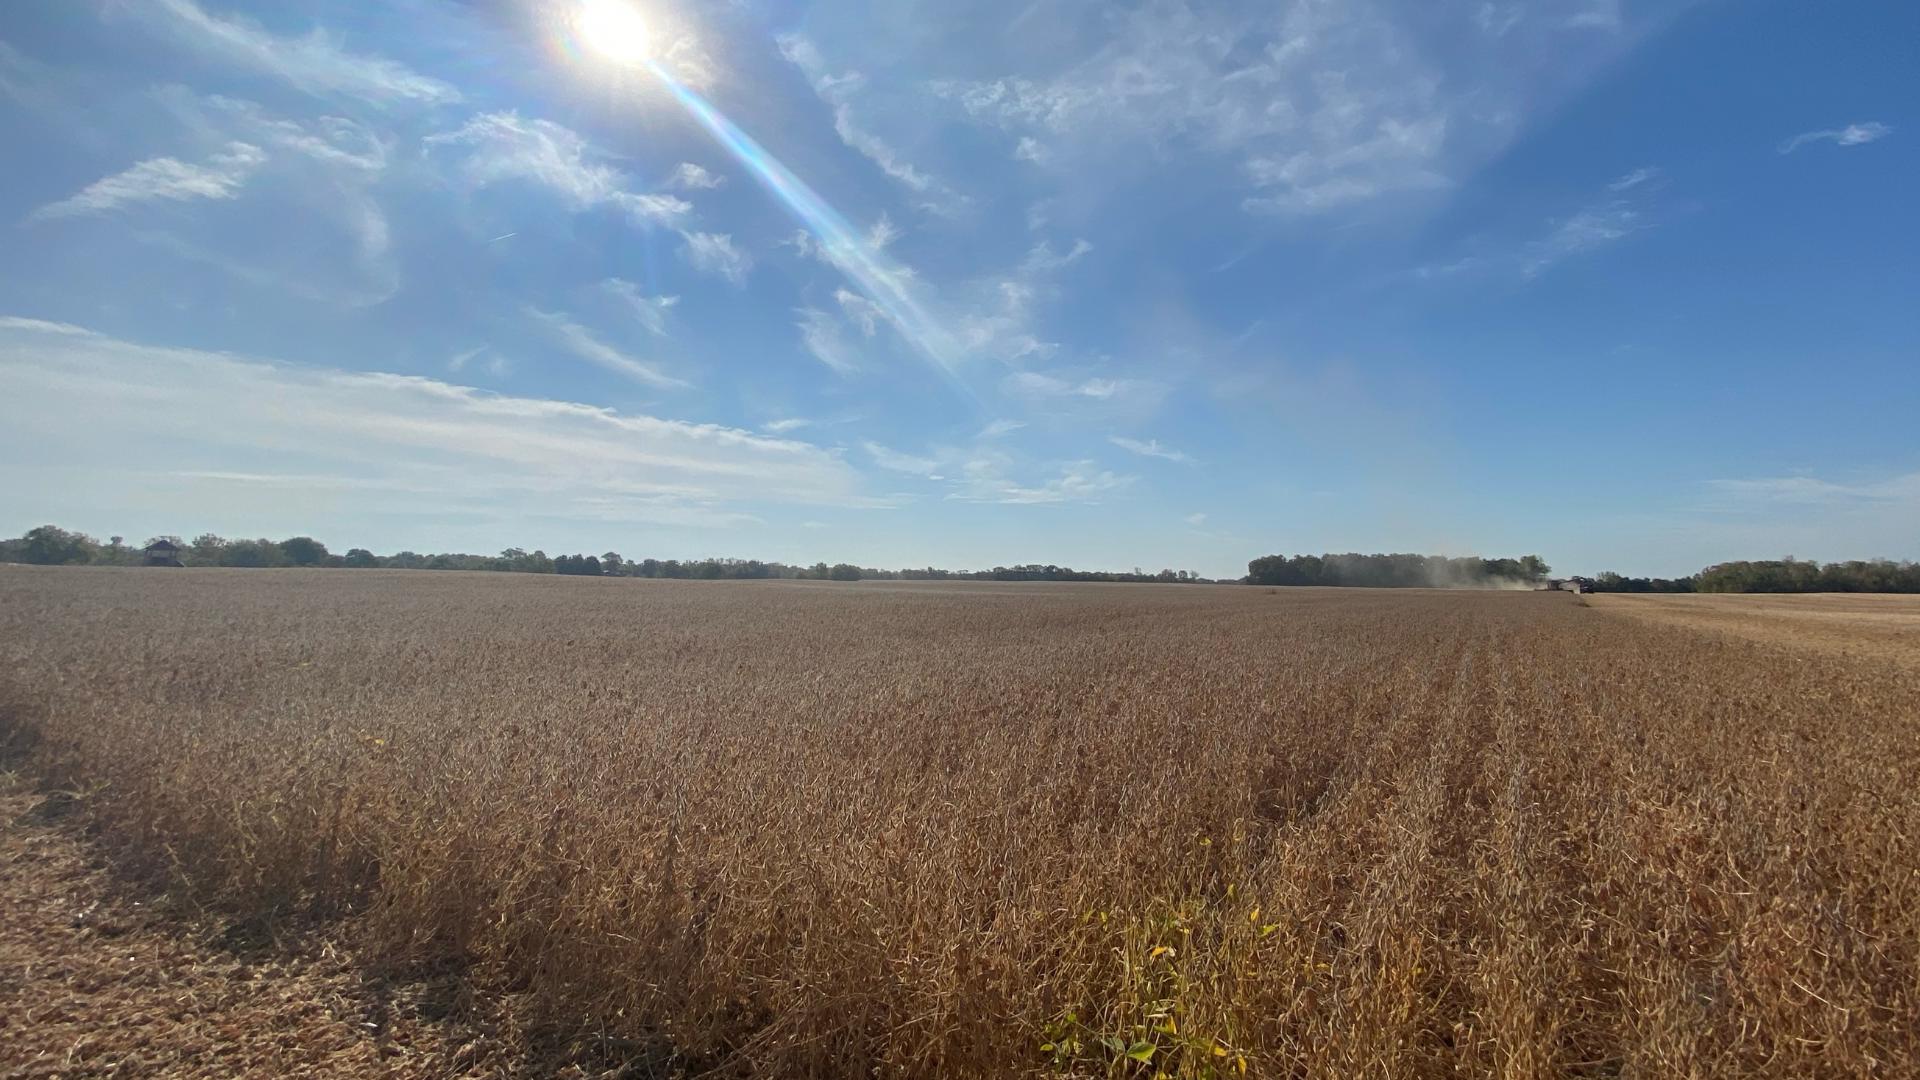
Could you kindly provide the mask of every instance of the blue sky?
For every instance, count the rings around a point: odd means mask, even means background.
[[[616,59],[583,28],[579,1],[16,0],[0,22],[0,465],[9,531],[49,521],[98,533],[315,534],[339,549],[607,551],[970,567],[1028,561],[1237,574],[1260,553],[1351,549],[1543,555],[1560,570],[1680,574],[1732,557],[1920,557],[1920,117],[1920,7],[1893,3],[1295,0],[1277,3],[635,2],[646,46]]]

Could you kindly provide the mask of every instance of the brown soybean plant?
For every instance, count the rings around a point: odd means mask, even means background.
[[[367,964],[458,964],[477,994],[509,995],[532,1015],[656,1047],[680,1073],[734,1076],[1903,1076],[1920,1067],[1920,677],[1889,653],[1797,652],[1789,641],[1645,619],[1559,594],[972,583],[682,582],[446,573],[7,568],[0,579],[0,746],[40,783],[78,792],[114,864],[224,911],[345,927]]]

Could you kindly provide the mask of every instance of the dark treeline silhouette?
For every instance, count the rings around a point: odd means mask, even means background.
[[[382,556],[360,547],[338,554],[313,537],[230,539],[207,533],[185,542],[176,537],[152,537],[138,547],[115,535],[103,543],[87,535],[46,524],[13,539],[0,540],[0,562],[139,566],[145,562],[143,547],[163,538],[179,546],[170,557],[189,567],[317,567],[458,570],[703,580],[738,579],[1071,581],[1153,583],[1212,583],[1186,570],[1085,571],[1052,564],[1024,564],[969,572],[934,568],[881,569],[821,562],[808,566],[748,559],[626,559],[614,552],[554,556],[512,547],[496,555],[401,552]],[[1259,585],[1316,585],[1372,587],[1505,587],[1546,584],[1550,567],[1537,556],[1495,559],[1397,554],[1346,554],[1266,556],[1251,561],[1244,582]],[[1920,593],[1920,563],[1879,559],[1824,563],[1790,557],[1779,560],[1725,562],[1680,579],[1629,577],[1611,571],[1576,580],[1588,591],[1643,593],[1732,592],[1851,592]]]
[[[1873,592],[1920,593],[1920,563],[1885,560],[1859,560],[1825,563],[1788,558],[1782,560],[1726,562],[1707,567],[1693,578],[1695,592]]]
[[[1509,587],[1545,583],[1550,567],[1536,555],[1493,559],[1406,554],[1344,554],[1268,556],[1251,560],[1246,582],[1257,585],[1373,587]]]
[[[1246,582],[1259,585],[1322,585],[1376,587],[1495,587],[1514,584],[1545,585],[1549,567],[1536,556],[1508,559],[1446,558],[1437,556],[1344,554],[1313,556],[1269,556],[1251,561]],[[1639,593],[1742,592],[1853,592],[1920,593],[1920,563],[1885,560],[1857,560],[1824,564],[1790,557],[1780,560],[1726,562],[1707,567],[1695,575],[1679,578],[1628,577],[1609,570],[1591,578],[1573,578],[1585,591]]]
[[[1085,571],[1049,564],[1027,564],[976,571],[958,571],[933,568],[883,569],[820,562],[807,566],[748,559],[716,558],[693,560],[627,559],[615,552],[550,556],[543,551],[509,548],[495,556],[457,553],[423,554],[407,550],[383,556],[364,548],[350,548],[343,554],[333,553],[321,542],[305,535],[286,539],[228,539],[208,532],[186,542],[177,537],[153,537],[136,548],[117,535],[104,544],[87,535],[49,525],[32,529],[18,539],[0,540],[0,561],[42,564],[143,565],[143,548],[164,538],[179,548],[169,556],[185,566],[265,568],[284,567],[333,567],[355,569],[457,570],[702,580],[740,579],[901,580],[1041,580],[1163,583],[1200,583],[1208,580],[1185,570],[1115,572]]]
[[[1606,571],[1591,579],[1583,579],[1582,583],[1588,591],[1600,592],[1653,593],[1690,593],[1696,591],[1694,576],[1674,579],[1624,576],[1616,572]]]

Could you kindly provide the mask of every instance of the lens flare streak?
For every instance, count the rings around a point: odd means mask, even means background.
[[[893,264],[865,242],[849,223],[810,187],[699,94],[679,82],[657,63],[648,62],[647,67],[690,114],[813,234],[827,259],[857,284],[870,300],[877,304],[900,334],[951,378],[961,351],[952,337],[913,295],[908,272]]]

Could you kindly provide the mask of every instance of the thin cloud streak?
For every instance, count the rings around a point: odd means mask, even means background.
[[[1109,440],[1114,445],[1137,455],[1161,459],[1182,464],[1191,464],[1194,460],[1183,452],[1163,445],[1156,440],[1141,440],[1113,435]]]
[[[1842,128],[1805,132],[1782,142],[1776,149],[1781,155],[1790,154],[1808,144],[1820,142],[1831,142],[1840,147],[1853,147],[1877,141],[1891,134],[1894,129],[1889,125],[1875,121],[1850,124]]]
[[[229,200],[235,198],[248,180],[268,159],[259,146],[235,141],[200,164],[188,164],[170,156],[143,161],[122,172],[98,180],[68,198],[43,206],[28,216],[28,222],[40,222],[105,213],[133,205],[158,201]]]
[[[618,278],[609,278],[601,283],[602,289],[620,300],[634,315],[649,332],[657,336],[666,336],[668,332],[666,323],[669,314],[679,304],[679,297],[670,295],[652,296],[646,294],[634,283]]]
[[[548,328],[570,352],[601,367],[646,385],[665,390],[690,388],[692,383],[667,375],[655,365],[636,359],[603,342],[583,326],[563,315],[528,308],[528,315]]]
[[[817,94],[832,109],[835,133],[846,146],[872,161],[884,174],[928,200],[922,208],[944,213],[965,200],[945,185],[911,163],[892,145],[857,123],[853,116],[852,101],[866,80],[858,71],[835,75],[828,70],[825,61],[812,41],[801,34],[783,34],[776,41],[783,57],[801,71]]]
[[[340,93],[377,104],[401,102],[425,105],[455,104],[462,100],[461,92],[448,83],[420,74],[393,60],[349,52],[318,26],[302,37],[277,36],[249,19],[216,17],[191,0],[147,0],[130,6],[137,14],[155,13],[169,20],[168,27],[193,46],[218,54],[239,65],[271,74],[308,93]]]
[[[693,210],[692,204],[674,195],[632,191],[630,176],[596,160],[599,155],[583,136],[562,125],[539,119],[528,120],[511,111],[474,115],[459,129],[425,137],[427,147],[451,147],[466,151],[459,165],[460,173],[474,188],[515,181],[532,184],[554,193],[574,212],[602,206],[617,210],[643,228],[675,222]]]

